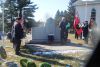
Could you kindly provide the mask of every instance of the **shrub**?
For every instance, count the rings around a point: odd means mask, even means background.
[[[1,65],[2,65],[1,61],[0,64]]]
[[[5,50],[3,46],[0,46],[0,56],[1,58],[6,59],[7,57],[6,51]]]
[[[45,62],[41,64],[40,67],[51,67],[51,65],[49,63]]]
[[[33,62],[28,62],[27,65],[27,67],[36,67],[36,64]]]
[[[27,64],[28,60],[26,59],[21,59],[20,62],[21,67],[27,67]]]

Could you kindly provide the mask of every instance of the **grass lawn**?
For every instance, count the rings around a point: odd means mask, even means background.
[[[70,34],[69,33],[68,38],[72,40],[71,41],[77,44],[85,44],[84,40],[78,39],[80,40],[78,40],[74,38],[76,36],[74,34]]]
[[[5,40],[5,46],[10,46],[5,48],[5,49],[7,53],[7,57],[6,60],[9,61],[13,61],[19,64],[20,67],[19,61],[21,60],[19,59],[26,58],[30,60],[31,60],[36,63],[37,67],[39,67],[39,66],[42,62],[46,62],[50,63],[53,67],[64,67],[67,65],[65,64],[70,64],[74,67],[80,67],[80,63],[82,62],[86,62],[84,61],[86,60],[82,59],[86,57],[84,56],[88,54],[84,53],[79,53],[81,52],[76,53],[72,53],[60,55],[46,56],[32,55],[29,53],[27,49],[23,48],[23,45],[21,48],[21,52],[22,50],[21,56],[19,56],[15,55],[14,50],[12,47],[12,42],[11,44],[9,40]],[[78,43],[84,44],[84,41],[82,40],[75,40],[73,37],[75,36],[73,34],[69,34],[69,39],[71,39],[71,41]]]

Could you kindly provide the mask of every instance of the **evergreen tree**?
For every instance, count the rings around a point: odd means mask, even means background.
[[[58,27],[60,20],[61,22],[62,17],[68,18],[66,17],[68,17],[68,13],[65,9],[65,11],[61,11],[60,13],[59,9],[56,13],[55,18],[55,22]]]
[[[31,27],[35,26],[36,22],[33,18],[34,18],[34,14],[32,14],[36,11],[34,10],[38,8],[34,8],[37,6],[35,5],[28,5],[28,6],[23,8],[24,11],[23,16],[25,20],[27,20],[25,24],[27,25],[25,25],[27,29],[31,28]]]
[[[60,20],[61,22],[61,18],[63,14],[63,11],[62,13],[58,10],[56,13],[55,18],[55,22],[58,27]]]
[[[17,4],[18,4],[17,8],[19,11],[19,16],[22,17],[22,11],[23,7],[25,7],[30,4],[31,4],[30,0],[17,0]]]
[[[65,9],[64,13],[64,17],[67,18],[68,17],[68,13]]]
[[[67,16],[69,19],[70,25],[71,23],[71,28],[73,28],[73,25],[75,13],[75,7],[72,5],[78,0],[70,0],[68,8],[68,16]]]
[[[0,31],[2,31],[2,13],[0,13]]]
[[[28,29],[31,28],[34,24],[35,22],[33,18],[34,17],[34,13],[37,8],[37,6],[38,5],[34,4],[28,0],[6,0],[4,4],[4,6],[6,10],[4,11],[5,15],[5,29],[9,31],[10,31],[13,23],[16,17],[20,16],[21,18],[22,16],[22,12],[24,12],[23,15],[24,19],[27,20],[27,23],[25,23],[26,25],[24,26]],[[10,21],[7,20],[10,19]],[[7,23],[10,22],[12,23]],[[19,13],[18,14],[18,12],[19,12]],[[30,19],[30,17],[31,17],[31,18]],[[27,26],[27,24],[28,24],[28,25]]]
[[[61,10],[60,16],[63,17],[64,16],[64,12],[62,11]]]

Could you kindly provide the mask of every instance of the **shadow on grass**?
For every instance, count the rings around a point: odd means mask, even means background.
[[[44,54],[38,55],[32,55],[32,53],[28,53],[27,51],[24,51],[28,49],[25,49],[25,46],[24,48],[21,48],[25,50],[22,50],[21,51],[21,56],[24,57],[28,58],[39,61],[51,63],[49,64],[56,64],[61,66],[65,66],[66,64],[63,63],[63,64],[58,61],[56,61],[56,59],[59,60],[68,60],[78,62],[76,61],[81,62],[85,62],[85,60],[81,60],[81,59],[70,56],[66,56],[68,55],[64,56],[60,54],[55,54],[51,55],[53,54],[49,55],[51,54],[47,55],[42,55]],[[54,51],[52,50],[48,50],[43,48],[39,46],[35,46],[35,48],[42,49],[46,51]],[[34,51],[33,50],[33,52],[34,52]],[[37,51],[36,50],[36,52],[37,52]],[[40,57],[41,57],[41,58],[40,59]]]
[[[36,44],[37,45],[28,44],[30,45],[26,45],[22,47],[21,46],[21,50],[25,49],[24,50],[28,49],[29,51],[33,53],[34,52],[42,51],[40,52],[47,51],[52,51],[54,50],[45,49],[45,48],[40,46]]]
[[[87,46],[83,46],[83,44],[78,44],[70,42],[69,42],[65,44],[67,45],[65,46],[68,46],[79,47],[90,49],[94,49],[92,48]],[[88,45],[88,44],[87,43],[87,45]]]
[[[84,44],[77,44],[72,42],[68,42],[66,43],[61,45],[61,43],[49,44],[26,44],[26,46],[30,49],[32,49],[42,51],[52,51],[50,50],[47,49],[47,50],[40,46],[40,45],[49,46],[55,47],[58,46],[66,46],[77,47],[84,48],[92,50],[94,49],[92,47],[84,46],[82,45]]]

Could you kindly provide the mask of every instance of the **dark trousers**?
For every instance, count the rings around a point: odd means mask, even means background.
[[[18,54],[20,53],[20,49],[21,41],[20,39],[15,39],[13,43],[13,48],[15,49],[15,53]]]
[[[61,30],[60,34],[61,32],[61,42],[63,42],[67,41],[68,35],[68,31]]]
[[[75,39],[79,39],[78,38],[82,39],[82,32],[79,37],[79,35],[78,35],[76,31],[75,32]]]
[[[85,42],[88,43],[88,32],[87,31],[83,31],[83,34]]]
[[[75,32],[75,39],[78,39],[78,35],[76,31]]]

